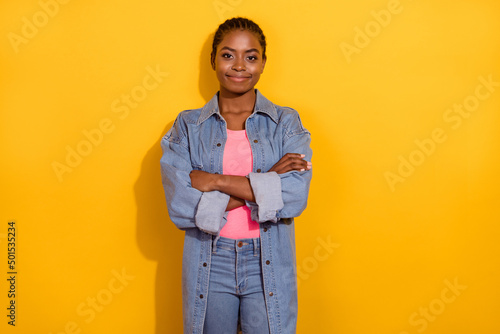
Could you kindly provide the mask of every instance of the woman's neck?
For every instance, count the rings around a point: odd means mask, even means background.
[[[253,112],[256,100],[256,94],[254,89],[252,89],[241,95],[232,94],[221,90],[218,97],[218,103],[221,116],[226,120],[227,128],[231,130],[241,130],[245,129],[245,121]]]
[[[256,100],[256,96],[255,89],[252,89],[243,94],[235,94],[230,92],[224,91],[222,88],[219,92],[218,101],[219,109],[222,116],[225,113],[245,113],[249,112],[252,113],[255,105]]]

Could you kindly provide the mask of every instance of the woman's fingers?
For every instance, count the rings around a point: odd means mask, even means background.
[[[292,170],[300,170],[304,168],[305,168],[305,163],[306,163],[303,159],[302,155],[294,153],[289,153],[285,155],[270,169],[275,171],[280,174],[288,172]]]
[[[296,153],[287,153],[268,171],[274,171],[280,174],[295,170],[298,171],[303,171],[308,170],[312,168],[312,164],[304,159],[305,155]]]

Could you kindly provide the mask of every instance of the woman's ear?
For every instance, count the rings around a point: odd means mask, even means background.
[[[211,66],[214,71],[215,69],[215,57],[213,53],[211,53]]]

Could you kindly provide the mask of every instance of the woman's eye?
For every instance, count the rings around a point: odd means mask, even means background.
[[[222,55],[223,58],[228,58],[232,57],[232,55],[227,53],[225,53],[223,54]]]
[[[248,59],[252,61],[258,60],[257,59],[257,57],[255,56],[249,56]]]

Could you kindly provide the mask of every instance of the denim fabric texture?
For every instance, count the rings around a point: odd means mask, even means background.
[[[204,329],[204,334],[236,334],[238,325],[238,316],[240,315],[241,329],[244,334],[264,334],[269,333],[269,328],[264,293],[262,274],[259,238],[247,239],[233,239],[221,237],[215,239],[211,259],[210,279],[207,302],[207,308]]]
[[[300,215],[306,207],[312,171],[293,171],[281,174],[267,171],[287,153],[304,153],[306,161],[311,161],[310,134],[302,125],[299,115],[294,109],[273,104],[256,89],[256,101],[253,113],[246,120],[245,127],[253,154],[253,172],[248,175],[256,199],[256,203],[246,202],[252,213],[252,219],[260,223],[261,262],[268,322],[271,334],[295,333],[297,316],[297,283],[295,251],[294,218]],[[227,220],[225,209],[229,200],[229,195],[216,191],[203,193],[192,187],[189,174],[192,170],[201,170],[211,173],[223,173],[223,155],[227,134],[227,124],[218,110],[218,93],[202,108],[182,111],[177,117],[172,127],[162,139],[161,173],[170,219],[180,229],[185,231],[182,278],[184,333],[202,334],[204,326],[210,277],[211,258],[213,245],[213,236],[217,236]]]

